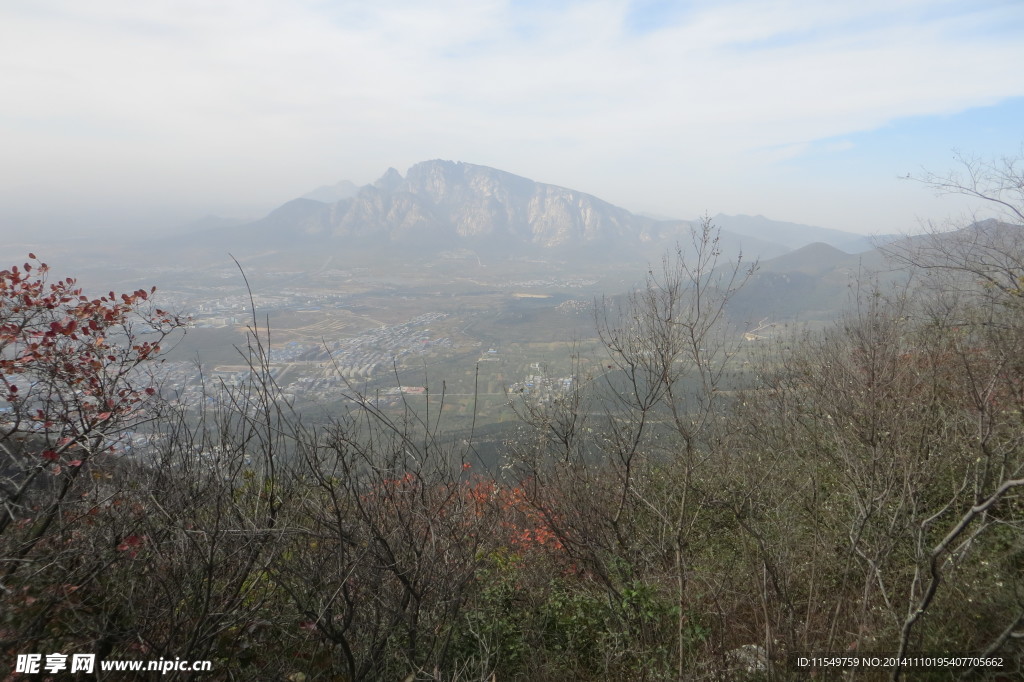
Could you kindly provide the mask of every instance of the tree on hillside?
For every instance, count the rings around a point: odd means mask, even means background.
[[[995,209],[1000,220],[1019,225],[1024,225],[1024,145],[1017,156],[1005,156],[998,159],[988,159],[956,152],[954,157],[958,167],[944,174],[927,171],[915,179],[934,190],[938,194],[956,194],[982,200]]]
[[[664,647],[668,635],[676,641],[662,653],[680,677],[694,654],[690,649],[701,629],[691,619],[700,609],[693,583],[693,545],[702,518],[716,501],[714,488],[704,480],[715,465],[715,430],[725,413],[724,391],[742,335],[728,315],[728,304],[754,273],[757,264],[722,258],[718,230],[707,217],[691,232],[690,243],[679,246],[649,271],[645,283],[617,306],[606,300],[596,313],[596,326],[604,351],[602,375],[592,382],[590,397],[577,388],[553,404],[538,407],[522,404],[521,415],[535,434],[514,453],[530,500],[543,511],[568,554],[597,577],[614,601],[627,601],[639,584],[658,593],[655,601],[675,615],[671,636],[642,622],[625,623],[627,641],[640,640],[643,646]],[[617,653],[626,659],[638,650]]]
[[[946,374],[956,377],[967,434],[963,444],[971,461],[957,487],[948,494],[945,506],[920,522],[917,529],[917,564],[911,581],[899,641],[900,655],[922,640],[919,632],[944,591],[964,592],[969,571],[962,568],[987,546],[1004,548],[986,560],[1012,562],[1024,535],[1024,522],[1020,515],[1020,491],[1024,486],[1024,452],[1019,435],[1024,405],[1024,242],[1024,149],[1020,155],[993,160],[957,154],[958,168],[945,174],[927,172],[917,179],[940,194],[955,194],[978,199],[995,212],[993,217],[974,216],[974,221],[951,232],[933,229],[922,238],[889,249],[890,255],[919,275],[918,314],[923,323],[946,340],[942,360]],[[985,656],[999,651],[1010,641],[1024,637],[1024,601],[1019,592],[1011,614],[1002,614],[999,631],[985,644]]]

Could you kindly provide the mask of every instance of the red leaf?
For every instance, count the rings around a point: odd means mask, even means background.
[[[120,551],[126,551],[131,548],[138,547],[142,545],[144,541],[144,537],[135,534],[125,537],[123,540],[116,548]]]
[[[68,462],[68,466],[74,467],[78,467],[82,465],[82,460],[78,459],[75,460],[70,460],[72,461]]]
[[[47,450],[43,451],[41,456],[44,460],[51,461],[56,461],[59,456],[54,450]]]

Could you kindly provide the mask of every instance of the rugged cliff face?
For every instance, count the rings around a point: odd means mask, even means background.
[[[328,210],[331,233],[338,236],[384,233],[393,241],[426,236],[443,239],[472,238],[491,238],[542,247],[582,245],[623,238],[636,238],[651,231],[656,221],[638,216],[581,192],[541,183],[483,166],[436,160],[413,165],[404,178],[392,168],[375,183],[362,188],[354,198],[331,205]]]

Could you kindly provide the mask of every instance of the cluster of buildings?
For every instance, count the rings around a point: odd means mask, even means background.
[[[556,310],[565,313],[582,313],[591,310],[593,307],[593,301],[578,299],[571,299],[563,302],[556,306]]]
[[[329,344],[316,356],[325,363],[324,370],[326,376],[340,376],[350,380],[370,378],[381,372],[391,372],[396,366],[402,368],[408,358],[453,347],[453,340],[449,337],[435,337],[426,325],[445,319],[448,314],[437,312],[430,312],[418,316],[402,324],[386,326]]]
[[[541,403],[547,403],[567,394],[572,390],[575,379],[571,376],[563,377],[550,377],[539,374],[526,375],[523,381],[514,383],[508,388],[511,395],[520,395]]]
[[[327,400],[339,398],[349,387],[403,368],[414,358],[453,347],[453,340],[447,336],[435,336],[428,325],[447,318],[446,313],[428,312],[397,325],[388,325],[348,338],[321,343],[295,342],[267,350],[269,378],[274,381],[286,400]],[[195,405],[213,400],[211,388],[225,386],[231,388],[244,385],[250,379],[250,370],[239,357],[239,364],[208,369],[205,377],[196,362],[167,362],[162,364],[158,382],[163,396],[183,404]]]

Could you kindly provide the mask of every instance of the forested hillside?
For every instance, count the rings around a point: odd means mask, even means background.
[[[151,306],[151,291],[91,298],[35,260],[0,272],[0,362],[5,384],[0,446],[0,647],[8,661],[28,652],[96,653],[101,659],[210,660],[212,673],[171,672],[153,679],[314,680],[554,680],[805,679],[799,655],[969,655],[1002,660],[1003,668],[898,666],[852,672],[857,679],[946,679],[964,674],[1010,679],[1021,673],[1024,596],[1024,210],[1020,173],[1012,166],[971,168],[974,185],[955,178],[926,178],[939,189],[974,193],[1011,209],[998,219],[932,235],[888,254],[914,277],[898,289],[861,282],[854,309],[827,330],[775,335],[750,346],[725,312],[757,267],[722,259],[714,226],[707,220],[623,304],[599,304],[594,319],[603,353],[564,393],[549,399],[510,395],[521,421],[496,470],[480,467],[472,434],[450,435],[437,426],[445,396],[436,388],[425,402],[384,409],[351,387],[349,412],[326,422],[308,422],[293,411],[269,372],[268,333],[254,312],[247,349],[248,381],[235,387],[211,381],[199,405],[180,402],[149,377],[167,337],[182,333],[186,321]],[[739,390],[728,379],[741,371],[751,380]]]

